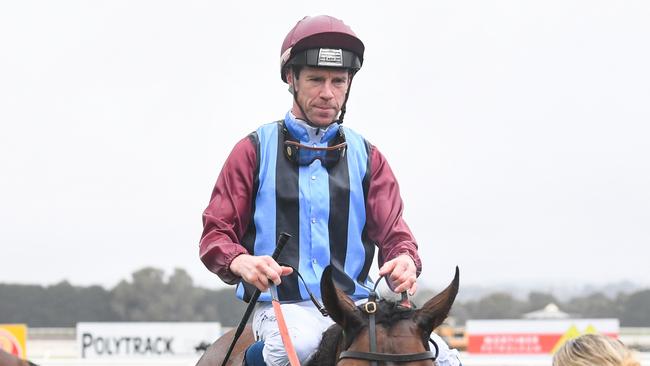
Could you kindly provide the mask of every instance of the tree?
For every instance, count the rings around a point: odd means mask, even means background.
[[[225,326],[236,326],[244,313],[246,304],[234,296],[233,288],[214,290],[195,287],[191,278],[183,269],[177,269],[167,278],[162,270],[150,267],[133,272],[130,280],[123,280],[109,292],[100,286],[76,287],[65,281],[49,286],[0,284],[0,322],[25,323],[32,327],[73,327],[79,321],[219,321]],[[505,293],[493,293],[476,301],[456,302],[450,313],[460,325],[468,319],[491,319],[520,318],[524,313],[542,308],[551,302],[556,303],[572,314],[592,318],[611,317],[620,318],[622,326],[650,326],[650,289],[628,294],[619,294],[615,300],[602,293],[596,293],[586,296],[574,298],[561,305],[552,295],[539,292],[530,292],[527,301],[520,301]],[[434,295],[434,291],[422,288],[413,300],[416,305],[421,305]]]
[[[168,320],[180,321],[185,320],[200,321],[205,320],[204,314],[197,310],[200,300],[204,295],[204,291],[195,287],[192,279],[186,271],[177,268],[170,277],[167,284],[163,299],[168,316]]]
[[[480,319],[503,319],[520,318],[523,312],[524,305],[509,294],[505,293],[495,293],[484,297],[477,302],[468,302],[467,307],[468,312],[471,318]]]
[[[531,291],[528,296],[528,303],[524,305],[523,310],[525,313],[534,311],[542,309],[546,306],[551,303],[558,304],[558,301],[553,295],[535,291]]]
[[[132,273],[132,282],[122,281],[111,291],[111,306],[122,320],[133,321],[200,321],[211,320],[216,317],[215,310],[204,307],[204,299],[207,295],[206,290],[195,287],[190,276],[183,269],[175,269],[172,275],[165,282],[163,270],[147,267]]]
[[[205,291],[205,295],[201,300],[198,307],[199,310],[206,314],[210,314],[211,318],[207,320],[219,321],[224,326],[236,326],[240,321],[246,308],[247,304],[242,301],[235,296],[233,288],[227,288],[215,291]]]
[[[117,316],[109,306],[110,298],[109,292],[98,286],[82,287],[73,286],[65,280],[57,284],[47,287],[28,285],[0,285],[0,313],[2,322],[25,323],[32,327],[72,327],[79,321],[107,321],[116,320]]]
[[[574,298],[567,302],[565,307],[568,312],[584,318],[614,318],[619,316],[620,311],[617,302],[614,300],[601,293],[594,293],[587,296]]]
[[[184,270],[176,269],[167,282],[164,281],[164,272],[159,269],[148,267],[137,271],[132,274],[132,282],[122,281],[112,290],[111,306],[123,320],[140,321],[176,321],[183,320],[187,321],[202,320],[199,314],[195,311],[196,305],[201,295],[201,291],[193,286],[192,279]]]
[[[621,325],[625,326],[646,327],[650,326],[650,302],[650,289],[645,290],[633,293],[623,299],[622,304]]]
[[[55,310],[53,311],[48,311],[48,326],[69,326],[81,321],[110,321],[114,320],[118,317],[112,310],[110,306],[110,293],[101,287],[97,286],[84,287],[72,286],[67,280],[46,288],[45,306]]]
[[[119,315],[122,320],[142,321],[149,320],[164,320],[164,315],[162,309],[160,298],[164,290],[163,275],[163,271],[155,268],[148,267],[137,271],[132,274],[132,282],[122,280],[111,292],[111,305],[115,312]]]

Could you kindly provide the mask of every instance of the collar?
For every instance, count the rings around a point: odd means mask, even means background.
[[[285,117],[285,124],[290,133],[297,139],[302,142],[317,143],[323,143],[327,142],[337,134],[340,127],[338,123],[334,122],[324,128],[311,126],[304,121],[295,117],[291,111],[288,111]]]

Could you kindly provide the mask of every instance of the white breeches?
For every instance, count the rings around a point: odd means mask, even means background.
[[[328,317],[323,317],[310,300],[296,303],[281,304],[282,311],[293,345],[302,365],[316,350],[320,342],[322,334],[334,322]],[[255,311],[252,325],[256,340],[264,340],[263,357],[268,366],[285,366],[290,364],[278,327],[274,311],[271,302],[259,303]]]

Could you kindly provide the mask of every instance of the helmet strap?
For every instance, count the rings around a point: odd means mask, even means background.
[[[342,124],[346,111],[346,106],[349,96],[351,88],[352,82],[354,76],[354,72],[349,72],[349,82],[344,101],[341,108],[339,117],[337,121],[335,121],[339,124]]]

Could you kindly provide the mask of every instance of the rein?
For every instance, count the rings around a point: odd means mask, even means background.
[[[436,352],[426,351],[415,353],[395,354],[383,353],[377,352],[376,322],[375,318],[375,314],[377,310],[377,297],[376,290],[378,284],[384,276],[381,276],[377,281],[373,289],[370,293],[367,302],[362,307],[363,311],[368,314],[369,322],[369,352],[353,351],[344,351],[340,353],[338,361],[347,358],[354,359],[358,359],[370,361],[372,366],[377,366],[377,362],[392,362],[396,363],[403,362],[410,362],[430,359],[435,361],[439,353],[439,349],[436,343],[432,339],[428,340],[434,345]],[[408,293],[405,291],[401,293],[402,299],[399,306],[411,308],[411,305],[408,299]]]
[[[253,295],[237,328],[234,336],[232,341],[222,362],[221,366],[225,366],[229,359],[236,344],[244,329],[261,293],[260,289],[256,289]],[[272,259],[277,260],[280,254],[287,242],[292,236],[285,232],[280,233],[280,234],[276,244],[276,248],[272,254]]]

